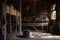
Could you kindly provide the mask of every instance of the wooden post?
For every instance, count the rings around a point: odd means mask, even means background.
[[[22,33],[22,0],[20,0],[20,35],[24,35]]]
[[[6,4],[3,3],[2,5],[2,9],[5,20],[5,23],[3,27],[4,28],[3,32],[4,30],[4,40],[6,40],[6,26],[7,22],[6,17],[6,6],[5,8]]]

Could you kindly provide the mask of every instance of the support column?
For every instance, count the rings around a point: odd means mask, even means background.
[[[20,0],[20,35],[23,35],[22,30],[22,0]]]
[[[5,21],[5,23],[3,27],[4,36],[4,40],[6,40],[6,26],[7,22],[6,17],[6,6],[5,8],[6,4],[3,3],[2,5],[2,9]]]

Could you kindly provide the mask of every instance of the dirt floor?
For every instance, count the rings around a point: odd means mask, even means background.
[[[13,40],[60,40],[60,39],[35,39],[23,38],[19,38],[17,39],[10,39]]]

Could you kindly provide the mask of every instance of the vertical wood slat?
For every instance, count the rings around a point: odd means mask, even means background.
[[[16,31],[17,33],[17,29],[18,19],[18,13],[16,9]]]

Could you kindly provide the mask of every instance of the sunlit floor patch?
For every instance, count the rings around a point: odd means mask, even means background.
[[[41,38],[49,38],[52,39],[50,38],[56,39],[60,39],[60,36],[41,36]]]

